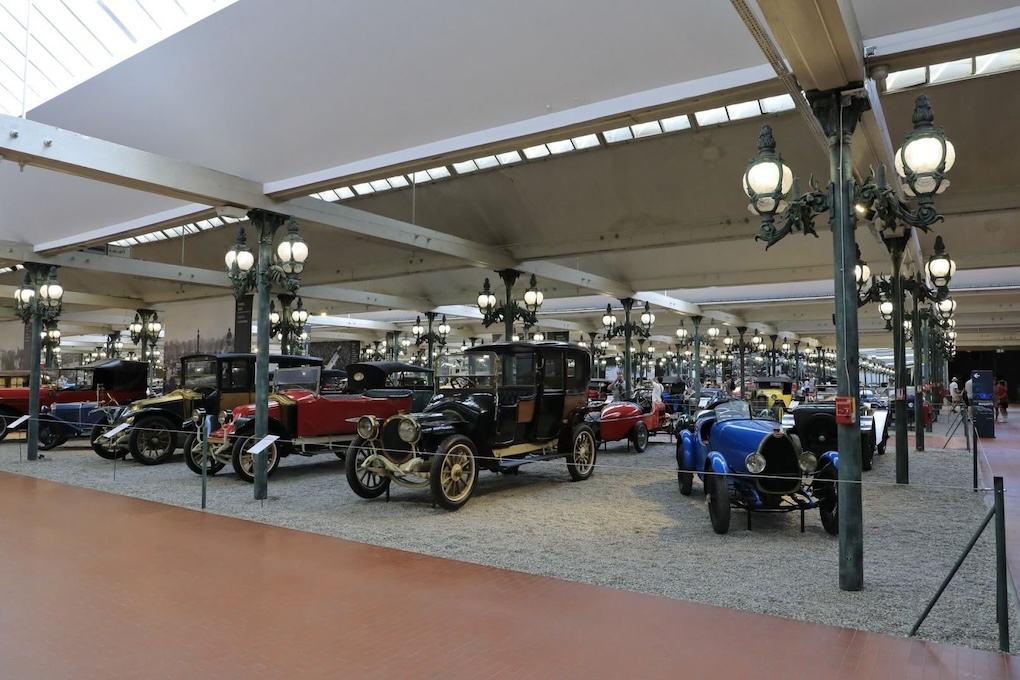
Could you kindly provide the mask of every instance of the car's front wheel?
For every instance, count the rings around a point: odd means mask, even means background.
[[[90,433],[90,444],[94,452],[102,458],[108,460],[121,459],[126,455],[127,451],[122,448],[115,448],[112,440],[101,436],[113,428],[105,419],[94,425]]]
[[[718,534],[726,534],[729,528],[731,511],[729,491],[725,474],[709,472],[706,476],[706,487],[708,491],[708,500],[710,520],[714,531]]]
[[[248,451],[262,439],[255,436],[239,437],[232,448],[232,466],[238,477],[247,482],[253,483],[255,478],[255,456]],[[280,461],[279,450],[275,441],[263,450],[263,454],[267,456],[267,479],[271,476],[278,466]]]
[[[430,474],[430,485],[434,501],[446,510],[457,510],[467,502],[472,494],[477,481],[478,470],[474,445],[468,437],[461,435],[453,435],[442,441],[432,459]]]
[[[186,439],[182,448],[186,465],[192,471],[197,474],[202,474],[202,469],[203,457],[202,448],[195,433],[190,433]],[[206,457],[206,473],[209,475],[214,475],[225,467],[224,463],[220,462],[213,458],[210,451]]]
[[[44,420],[39,423],[38,440],[40,450],[47,451],[59,446],[67,441],[69,437],[67,429],[63,426],[57,423],[50,421]]]
[[[595,464],[597,448],[594,432],[588,425],[580,424],[574,427],[572,434],[572,447],[568,457],[567,470],[574,482],[588,479],[593,473]]]
[[[821,523],[826,532],[832,535],[838,535],[839,531],[838,512],[838,489],[837,474],[832,466],[828,466],[817,474],[814,489],[820,514]]]
[[[633,445],[636,452],[640,453],[645,451],[647,447],[649,439],[649,432],[646,425],[643,421],[639,421],[634,427],[631,432],[630,440]]]
[[[176,434],[170,421],[162,417],[151,417],[141,419],[132,427],[128,442],[128,447],[132,456],[137,462],[147,465],[157,465],[166,462],[173,454],[176,448]]]
[[[359,437],[351,443],[345,457],[345,472],[349,485],[354,493],[362,498],[369,499],[376,498],[385,493],[390,483],[390,479],[362,468],[363,464],[375,451],[371,444],[363,438]]]

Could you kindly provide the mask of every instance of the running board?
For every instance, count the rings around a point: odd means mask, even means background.
[[[516,468],[526,464],[538,461],[547,461],[567,457],[566,453],[559,453],[555,454],[530,456],[523,458],[505,459],[501,459],[499,463],[499,470],[506,470]]]

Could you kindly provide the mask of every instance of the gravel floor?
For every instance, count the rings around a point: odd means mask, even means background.
[[[838,542],[823,531],[816,510],[807,513],[805,534],[799,532],[799,513],[754,516],[754,531],[746,531],[745,514],[735,509],[730,534],[719,536],[712,531],[700,482],[689,498],[678,495],[673,444],[659,435],[644,454],[627,453],[625,444],[615,443],[599,453],[599,467],[591,480],[570,483],[563,461],[528,465],[517,475],[482,474],[477,491],[468,504],[455,514],[432,508],[427,491],[393,487],[391,502],[362,500],[349,491],[341,462],[331,455],[287,458],[270,481],[268,502],[253,501],[251,486],[236,479],[229,468],[209,480],[208,508],[211,512],[374,544],[572,580],[799,619],[905,636],[984,516],[987,493],[970,492],[970,458],[966,451],[931,450],[911,455],[911,486],[895,486],[893,453],[876,459],[875,470],[864,474],[865,589],[848,593],[838,589]],[[94,455],[86,445],[72,442],[50,452],[38,463],[19,462],[18,442],[0,444],[0,469],[189,508],[200,507],[200,477],[187,470],[179,455],[166,465],[146,468],[130,460],[115,465]],[[985,649],[996,649],[994,541],[989,528],[923,626],[919,637]],[[1018,649],[1017,618],[1011,595],[1011,648]]]

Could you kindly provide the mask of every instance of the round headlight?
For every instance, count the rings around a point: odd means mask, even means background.
[[[416,443],[420,437],[421,433],[421,428],[417,421],[412,418],[403,418],[397,427],[398,435],[402,441],[412,444]]]
[[[233,419],[233,411],[228,409],[221,412],[219,419],[220,424],[223,425],[230,423]]]
[[[192,413],[191,418],[192,422],[197,425],[200,425],[205,415],[204,410],[200,409],[195,409]]]
[[[745,460],[745,464],[749,472],[753,474],[759,474],[764,471],[766,464],[766,459],[762,454],[755,452],[747,456]]]
[[[373,416],[364,416],[359,419],[357,427],[357,432],[360,437],[367,440],[374,438],[378,430],[378,420]]]
[[[817,459],[814,454],[809,452],[807,453],[803,453],[799,458],[799,464],[802,471],[806,473],[813,472],[817,466]]]

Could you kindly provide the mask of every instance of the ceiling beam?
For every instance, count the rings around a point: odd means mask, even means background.
[[[374,331],[389,331],[404,330],[399,325],[392,323],[375,321],[349,317],[322,316],[318,315],[313,316],[309,315],[308,324],[312,326],[317,326],[350,329],[360,329]]]
[[[67,304],[131,310],[144,306],[144,300],[83,293],[65,290],[61,299],[63,304]],[[12,300],[15,292],[19,287],[8,285],[0,285],[0,296]]]
[[[352,303],[398,310],[430,309],[432,305],[429,301],[422,299],[391,295],[366,291],[351,290],[328,285],[313,285],[300,288],[298,294],[304,298],[319,300]]]
[[[635,291],[627,284],[609,279],[592,273],[582,271],[551,262],[540,260],[523,262],[517,266],[518,270],[544,278],[577,286],[619,299],[633,297]]]

